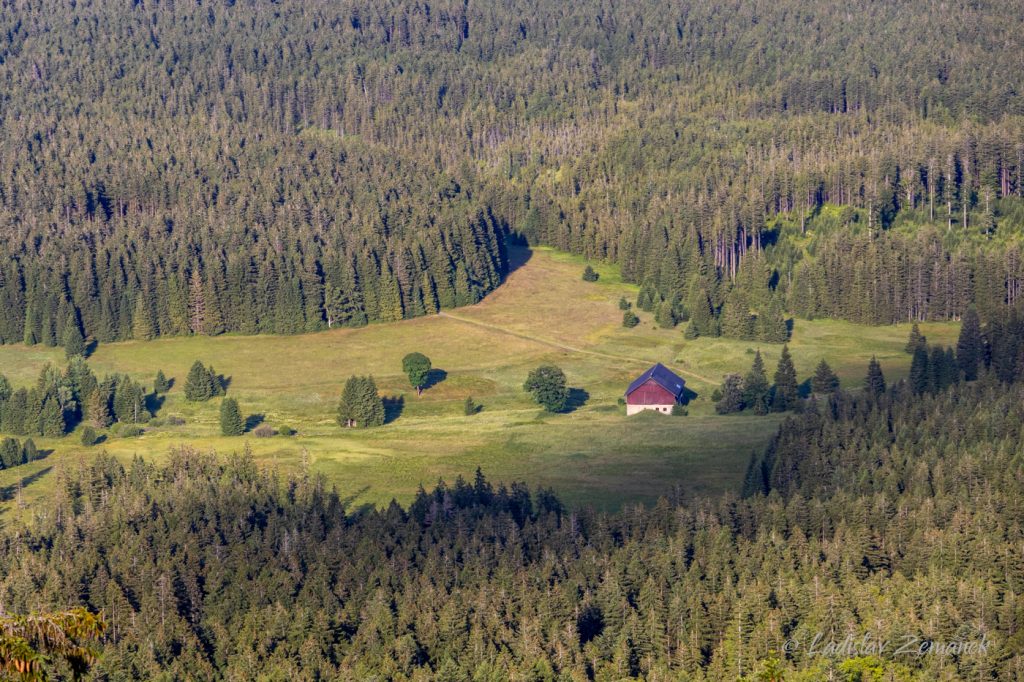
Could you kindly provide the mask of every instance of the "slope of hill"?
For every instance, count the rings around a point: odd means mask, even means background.
[[[567,501],[614,508],[629,500],[652,500],[679,484],[689,493],[738,490],[750,452],[765,444],[778,423],[776,416],[715,415],[710,395],[727,372],[746,372],[757,347],[773,369],[781,346],[723,339],[685,339],[680,329],[661,329],[641,310],[642,323],[634,329],[623,329],[619,298],[635,298],[638,288],[622,282],[616,267],[597,265],[601,278],[595,284],[581,281],[582,260],[547,249],[512,249],[515,270],[494,294],[481,303],[441,316],[298,336],[237,336],[177,338],[100,345],[87,362],[98,375],[126,373],[149,388],[158,369],[176,381],[156,414],[160,421],[139,438],[110,438],[95,448],[81,448],[76,434],[57,440],[37,439],[40,447],[56,451],[46,459],[0,473],[0,487],[7,487],[9,507],[19,479],[33,480],[20,494],[27,502],[49,493],[54,471],[102,448],[126,460],[136,453],[160,459],[177,443],[226,452],[250,448],[258,462],[294,471],[307,464],[358,502],[385,503],[393,497],[407,502],[420,484],[472,474],[479,465],[495,476],[554,487]],[[797,322],[790,346],[802,381],[822,358],[828,359],[846,385],[859,388],[870,356],[877,354],[890,380],[905,375],[911,359],[904,351],[908,327],[868,327],[833,321]],[[228,395],[239,400],[243,411],[276,428],[286,424],[299,431],[293,438],[224,438],[218,428],[218,402],[188,403],[183,396],[184,377],[197,358],[230,379]],[[616,403],[631,379],[657,360],[679,370],[696,396],[686,417],[644,416],[627,420]],[[334,421],[341,386],[351,374],[373,373],[383,395],[403,398],[399,415],[381,429],[342,431]],[[568,414],[544,415],[521,389],[529,370],[546,361],[563,367],[581,403]],[[0,347],[0,370],[15,386],[32,385],[45,362],[64,363],[61,353],[19,345]],[[401,358],[412,350],[427,353],[444,377],[417,398],[401,370]],[[933,342],[951,343],[958,328],[950,323],[922,326]],[[468,395],[484,406],[479,415],[464,417],[462,404]],[[185,426],[166,423],[171,414],[185,418]]]

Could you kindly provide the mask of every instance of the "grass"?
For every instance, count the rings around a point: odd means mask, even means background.
[[[184,416],[186,425],[149,428],[141,438],[120,439],[111,435],[100,447],[82,448],[75,433],[61,440],[36,439],[40,447],[53,452],[43,460],[0,473],[0,505],[29,508],[52,493],[60,468],[74,465],[103,449],[125,460],[136,455],[159,459],[179,443],[224,453],[249,447],[259,463],[292,472],[305,466],[324,475],[357,505],[409,500],[419,485],[430,486],[439,478],[470,477],[479,465],[491,479],[551,486],[568,502],[612,509],[630,501],[651,502],[677,485],[692,493],[717,493],[739,487],[750,453],[764,446],[777,426],[779,416],[715,416],[709,395],[725,373],[747,371],[755,348],[761,348],[771,373],[782,346],[718,339],[683,340],[682,331],[657,329],[650,315],[640,311],[641,326],[622,329],[619,297],[635,298],[636,288],[622,282],[615,267],[593,263],[602,278],[594,284],[581,281],[582,259],[542,248],[516,252],[519,264],[503,286],[479,304],[427,318],[291,337],[195,337],[100,345],[88,361],[96,373],[127,372],[150,386],[158,368],[176,380],[158,414]],[[871,356],[877,355],[890,381],[907,373],[910,358],[902,351],[910,327],[866,327],[835,321],[797,321],[790,345],[798,371],[805,378],[824,356],[847,386],[858,386]],[[181,396],[185,374],[197,358],[230,378],[229,392],[253,420],[298,429],[296,437],[224,438],[218,432],[218,401],[190,405]],[[686,418],[648,414],[626,419],[616,401],[632,377],[657,360],[679,370],[697,395]],[[378,430],[341,430],[334,421],[335,405],[345,379],[355,373],[373,373],[383,394],[403,401],[398,418]],[[528,370],[546,361],[561,365],[584,402],[570,414],[543,414],[520,389]],[[0,345],[0,369],[16,386],[32,383],[45,362],[63,363],[61,349]],[[414,350],[424,352],[444,374],[419,398],[401,373],[401,357]],[[921,328],[931,341],[952,343],[958,330],[955,324],[925,324]],[[478,415],[463,416],[463,401],[468,394],[484,407]]]

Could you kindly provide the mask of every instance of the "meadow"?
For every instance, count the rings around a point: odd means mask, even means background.
[[[159,408],[158,417],[181,416],[185,425],[151,427],[141,437],[121,438],[109,433],[101,445],[83,448],[76,433],[59,440],[35,439],[40,448],[52,451],[47,458],[0,473],[0,509],[26,508],[50,494],[61,470],[105,450],[125,461],[136,455],[158,459],[181,443],[223,453],[249,449],[261,465],[320,473],[355,505],[409,501],[420,484],[429,487],[440,478],[471,477],[478,466],[493,480],[520,480],[553,488],[568,503],[614,509],[627,502],[650,502],[675,490],[688,494],[717,493],[739,487],[751,452],[765,446],[782,416],[715,415],[710,395],[726,372],[746,372],[756,349],[761,349],[771,375],[782,346],[722,339],[683,339],[682,328],[662,330],[642,310],[640,327],[623,329],[619,298],[635,298],[636,287],[622,282],[615,266],[592,264],[602,277],[595,283],[581,281],[582,259],[548,249],[516,250],[517,267],[499,289],[479,304],[413,320],[297,336],[234,336],[174,338],[100,345],[88,360],[97,375],[122,371],[150,386],[158,369],[175,381]],[[903,351],[910,325],[868,327],[828,320],[796,321],[790,346],[801,380],[825,357],[847,387],[859,387],[871,355],[877,356],[890,382],[908,373],[910,357]],[[251,425],[291,426],[298,434],[268,438],[219,436],[218,401],[186,403],[181,391],[188,368],[198,358],[229,379],[228,394],[238,400]],[[685,416],[641,415],[627,419],[617,401],[632,378],[657,360],[679,372],[695,395]],[[372,374],[391,405],[389,423],[376,430],[342,430],[334,420],[337,400],[345,380],[352,374]],[[572,412],[554,415],[542,412],[521,389],[528,371],[543,362],[564,368],[577,401]],[[16,386],[32,383],[45,362],[64,363],[61,348],[0,346],[0,371]],[[436,369],[433,385],[418,397],[401,371],[401,357],[414,350],[427,354]],[[932,342],[954,343],[959,328],[954,323],[922,324],[922,330]],[[468,395],[483,407],[477,415],[465,416],[462,407]]]

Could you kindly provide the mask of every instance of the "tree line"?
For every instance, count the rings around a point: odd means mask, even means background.
[[[624,277],[653,291],[664,321],[688,311],[693,334],[744,336],[777,337],[779,310],[867,321],[957,318],[972,300],[981,310],[1019,297],[1024,102],[1018,51],[1005,49],[1019,35],[1021,18],[1003,3],[977,2],[945,13],[869,3],[750,1],[723,15],[699,3],[652,0],[608,7],[592,0],[568,8],[553,2],[472,7],[461,4],[285,2],[274,14],[246,2],[213,7],[182,3],[129,8],[44,1],[0,16],[0,72],[6,94],[0,120],[0,208],[0,341],[59,344],[75,334],[99,341],[181,334],[290,333],[405,318],[476,301],[496,286],[507,268],[501,238],[508,232],[621,266]],[[956,34],[955,52],[931,49]],[[842,230],[825,229],[835,210]],[[1010,61],[993,70],[993,54]]]

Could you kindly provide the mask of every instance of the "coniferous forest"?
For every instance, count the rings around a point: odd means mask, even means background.
[[[674,323],[691,319],[690,334],[745,336],[755,317],[777,318],[781,310],[871,323],[958,318],[973,301],[983,315],[1019,298],[1024,271],[1019,244],[1024,224],[1024,87],[1020,39],[1024,22],[1013,3],[989,1],[950,4],[809,1],[714,4],[649,0],[634,3],[304,2],[7,2],[0,15],[0,342],[61,344],[68,333],[103,341],[164,335],[306,331],[406,318],[476,301],[497,285],[507,268],[502,242],[508,233],[621,265],[625,279],[647,285],[649,307]]]
[[[1024,481],[1021,476],[1024,383],[1006,384],[982,365],[980,378],[919,395],[904,380],[886,389],[834,394],[785,421],[768,450],[752,458],[743,494],[716,499],[667,496],[652,508],[630,507],[615,515],[565,508],[551,492],[491,483],[482,475],[421,491],[409,508],[351,509],[315,475],[286,478],[260,471],[246,454],[223,459],[181,449],[161,468],[138,459],[126,465],[102,455],[61,477],[51,504],[30,527],[4,537],[0,546],[0,599],[6,608],[27,612],[42,604],[80,604],[105,615],[107,629],[96,673],[103,679],[364,679],[483,680],[762,679],[1011,680],[1024,676]],[[814,637],[890,642],[884,655],[823,655]]]
[[[0,679],[529,681],[714,680],[892,682],[1024,680],[1024,13],[1016,0],[846,0],[505,0],[0,0],[0,347],[26,366],[0,367],[0,469],[4,476],[0,525]],[[343,496],[317,468],[306,443],[413,470],[385,447],[397,419],[406,439],[457,472],[467,457],[521,456],[571,431],[614,444],[654,433],[658,459],[682,456],[664,438],[723,440],[759,422],[767,430],[725,495],[649,479],[661,499],[606,511],[566,503],[551,489],[482,472],[421,485],[413,500],[377,508]],[[185,374],[138,359],[170,342],[121,344],[140,353],[125,367],[93,353],[97,344],[175,336],[295,334],[414,318],[484,301],[522,263],[523,245],[554,247],[585,293],[563,306],[593,306],[542,339],[534,326],[447,314],[438,320],[481,333],[465,365],[428,359],[455,337],[422,341],[412,323],[393,368],[377,357],[382,337],[321,334],[364,363],[326,404],[336,367],[309,367],[319,384],[264,405],[251,373],[229,378],[198,358]],[[682,371],[670,411],[628,417],[607,386],[658,352]],[[544,453],[548,467],[644,466],[583,446]],[[892,349],[864,326],[915,322],[899,360],[863,348]],[[530,365],[510,397],[501,387],[522,367],[475,352],[506,340]],[[699,347],[716,371],[745,351],[751,369],[709,380],[681,349]],[[523,291],[569,292],[552,257]],[[152,457],[145,444],[177,434],[195,439]],[[235,438],[240,452],[219,454],[194,445],[204,439]],[[257,458],[248,437],[275,439],[272,466]],[[573,347],[571,325],[587,314],[592,345]],[[794,320],[824,319],[811,340],[794,336]],[[849,381],[852,357],[864,356],[863,381]],[[292,402],[320,411],[293,423]],[[184,415],[159,414],[168,396]],[[705,464],[726,479],[728,461]]]

